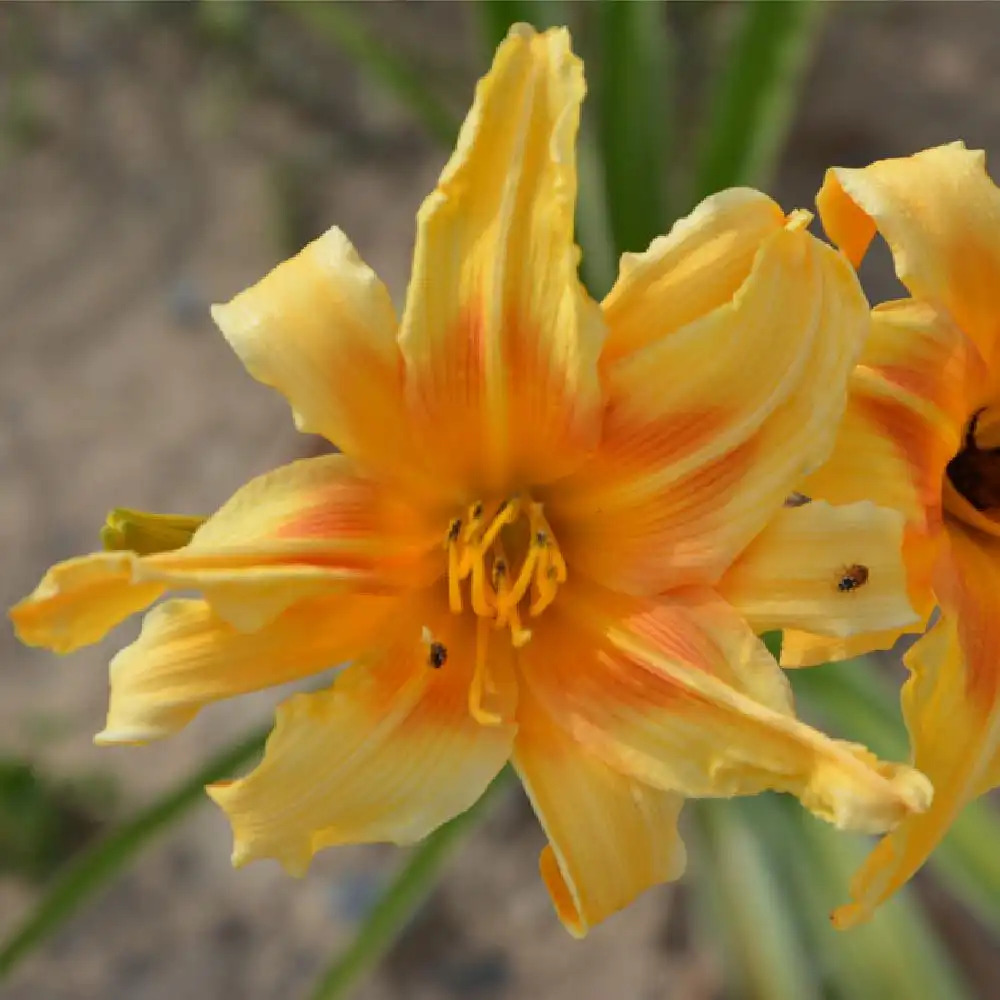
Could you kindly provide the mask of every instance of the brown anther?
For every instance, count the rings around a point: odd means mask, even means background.
[[[461,532],[462,522],[460,518],[455,518],[450,522],[448,530],[447,538],[449,542],[457,541]]]
[[[482,502],[476,502],[473,508],[471,513],[474,520],[479,520],[482,516],[484,511],[484,507]]]
[[[538,530],[535,535],[535,544],[542,547],[547,546],[549,539],[547,532],[543,530]]]
[[[428,665],[436,670],[445,664],[448,655],[446,647],[438,641],[434,641],[429,645],[428,660]]]

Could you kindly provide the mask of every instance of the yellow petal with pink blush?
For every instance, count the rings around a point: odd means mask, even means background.
[[[110,667],[110,702],[105,730],[96,737],[97,744],[139,743],[168,736],[187,725],[206,704],[307,677],[357,657],[390,628],[399,602],[397,598],[349,594],[302,600],[253,633],[239,631],[213,611],[205,601],[175,598],[159,605],[146,615],[139,638],[113,657]]]
[[[96,641],[128,616],[143,609],[169,589],[200,589],[217,613],[238,628],[248,632],[261,627],[297,601],[320,594],[356,590],[386,592],[428,577],[427,557],[439,540],[427,530],[416,511],[375,483],[357,476],[349,460],[339,455],[294,462],[248,483],[199,529],[187,546],[142,557],[133,552],[107,552],[71,559],[51,568],[34,592],[9,612],[23,642],[66,652]]]
[[[691,797],[726,797],[776,790],[795,794],[805,807],[842,829],[881,832],[930,805],[931,787],[921,773],[900,765],[882,763],[862,747],[831,739],[793,717],[781,669],[735,613],[709,591],[680,591],[656,600],[627,599],[615,595],[577,592],[566,599],[522,653],[527,690],[585,749],[644,784]]]
[[[846,383],[868,327],[868,307],[847,262],[804,230],[797,216],[761,241],[750,271],[731,301],[614,363],[607,371],[609,403],[600,449],[584,469],[552,490],[549,500],[570,563],[611,587],[638,594],[659,593],[676,586],[714,582],[769,520],[807,472],[827,458],[846,397]],[[654,288],[645,306],[652,318],[659,303]]]
[[[339,676],[329,690],[294,696],[281,706],[261,764],[243,779],[209,786],[209,794],[228,813],[235,836],[234,861],[239,864],[261,858],[277,858],[290,872],[302,874],[316,850],[335,844],[383,841],[413,843],[473,804],[510,757],[516,728],[512,723],[482,726],[469,715],[468,693],[474,669],[476,643],[472,622],[450,614],[445,604],[418,598],[400,611],[396,626],[381,645]],[[439,667],[429,659],[428,632],[448,653]]]
[[[334,227],[228,303],[214,306],[211,315],[252,376],[282,393],[291,404],[298,429],[322,435],[369,470],[394,480],[402,479],[410,488],[437,492],[414,450],[402,396],[401,359],[396,341],[397,317],[387,290],[340,229]]]
[[[540,858],[541,873],[560,919],[574,937],[582,937],[596,924],[631,903],[642,892],[655,885],[678,878],[684,870],[686,854],[676,826],[683,797],[644,785],[607,765],[572,738],[534,699],[524,698],[518,709],[519,726],[513,763],[549,840]]]
[[[1000,192],[987,175],[984,152],[966,149],[962,143],[952,143],[902,158],[882,160],[860,169],[834,168],[829,170],[816,201],[824,227],[833,240],[857,265],[877,231],[884,237],[893,255],[896,272],[912,295],[948,317],[970,337],[990,364],[1000,360],[1000,320],[997,309],[997,288],[1000,283]]]
[[[842,927],[866,920],[876,907],[912,877],[940,842],[965,804],[996,785],[1000,776],[1000,621],[995,600],[1000,592],[1000,542],[953,524],[948,531],[947,551],[939,570],[938,591],[944,617],[908,653],[904,661],[912,674],[903,689],[903,710],[913,749],[914,764],[935,784],[935,800],[925,814],[908,818],[878,845],[851,883],[852,902],[836,912],[833,919]]]
[[[602,398],[596,362],[605,335],[599,308],[587,295],[576,274],[580,255],[573,238],[576,189],[575,142],[584,87],[582,65],[571,51],[568,33],[562,29],[539,34],[522,25],[514,27],[497,52],[491,73],[478,84],[474,104],[437,186],[419,210],[414,264],[400,332],[410,416],[414,430],[444,479],[473,496],[506,493],[515,481],[544,483],[578,466],[599,436]]]
[[[900,512],[865,502],[838,507],[819,501],[780,510],[724,575],[717,589],[757,633],[790,628],[841,638],[871,631],[923,626],[910,601],[903,552],[904,519]]]

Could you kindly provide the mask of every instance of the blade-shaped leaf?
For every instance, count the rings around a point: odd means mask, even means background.
[[[87,899],[112,880],[146,844],[193,808],[208,801],[203,791],[205,785],[230,775],[257,756],[263,749],[267,731],[257,731],[211,758],[205,765],[93,846],[66,868],[7,939],[0,943],[0,979],[42,943]]]
[[[337,956],[319,978],[310,995],[311,1000],[336,1000],[345,996],[377,963],[397,939],[410,919],[434,888],[442,868],[465,834],[473,828],[499,790],[508,785],[513,773],[506,768],[493,782],[477,803],[470,809],[438,829],[413,850],[361,926],[348,948]]]
[[[769,180],[785,140],[800,93],[800,87],[826,7],[815,0],[763,0],[734,5],[740,19],[708,111],[696,174],[693,203],[714,192],[739,184],[764,185]]]
[[[670,218],[666,197],[668,172],[667,155],[673,127],[673,96],[669,83],[672,48],[661,4],[603,0],[598,10],[599,44],[594,65],[598,86],[601,150],[604,164],[606,196],[617,253],[643,251],[653,238],[668,229]]]

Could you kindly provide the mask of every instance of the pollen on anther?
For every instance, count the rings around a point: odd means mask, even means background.
[[[447,660],[447,649],[441,642],[435,641],[430,644],[428,655],[428,665],[433,668],[437,669],[443,666]]]

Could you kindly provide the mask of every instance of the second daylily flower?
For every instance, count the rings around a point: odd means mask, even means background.
[[[937,793],[931,810],[910,818],[879,845],[852,884],[853,902],[834,915],[843,927],[865,919],[922,865],[966,802],[1000,784],[1000,238],[1000,192],[986,173],[984,155],[958,143],[856,169],[831,169],[817,201],[828,234],[857,265],[878,231],[889,244],[898,276],[912,297],[877,305],[872,314],[872,333],[851,383],[850,402],[833,457],[803,488],[811,495],[848,503],[865,497],[903,512],[908,520],[907,547],[913,596],[924,615],[939,603],[942,617],[905,657],[912,676],[903,689],[903,710],[913,745],[915,765],[930,777]],[[787,665],[801,665],[893,644],[898,631],[832,643],[802,634],[785,636]]]
[[[234,823],[236,862],[274,856],[296,872],[323,846],[348,842],[417,840],[474,802],[505,763],[512,760],[549,838],[541,869],[562,920],[577,935],[684,866],[675,824],[683,798],[787,791],[837,826],[879,832],[928,806],[929,786],[920,774],[828,737],[796,720],[785,678],[753,631],[790,626],[842,635],[912,622],[899,550],[903,518],[873,505],[783,507],[785,497],[828,453],[844,403],[846,381],[868,327],[867,307],[848,262],[806,232],[807,214],[788,215],[759,192],[735,189],[710,199],[642,254],[625,258],[618,282],[601,308],[580,287],[573,234],[576,132],[585,83],[566,32],[516,28],[501,46],[436,189],[420,209],[412,279],[398,324],[388,292],[336,228],[213,314],[251,373],[289,398],[299,428],[324,435],[344,453],[297,462],[249,483],[177,549],[140,556],[141,545],[60,563],[12,613],[22,639],[65,652],[91,641],[171,588],[197,588],[204,599],[170,599],[147,614],[139,640],[114,657],[105,743],[146,741],[176,732],[207,703],[354,661],[329,690],[295,696],[281,706],[262,762],[249,776],[209,789]],[[144,528],[124,514],[109,536]]]

